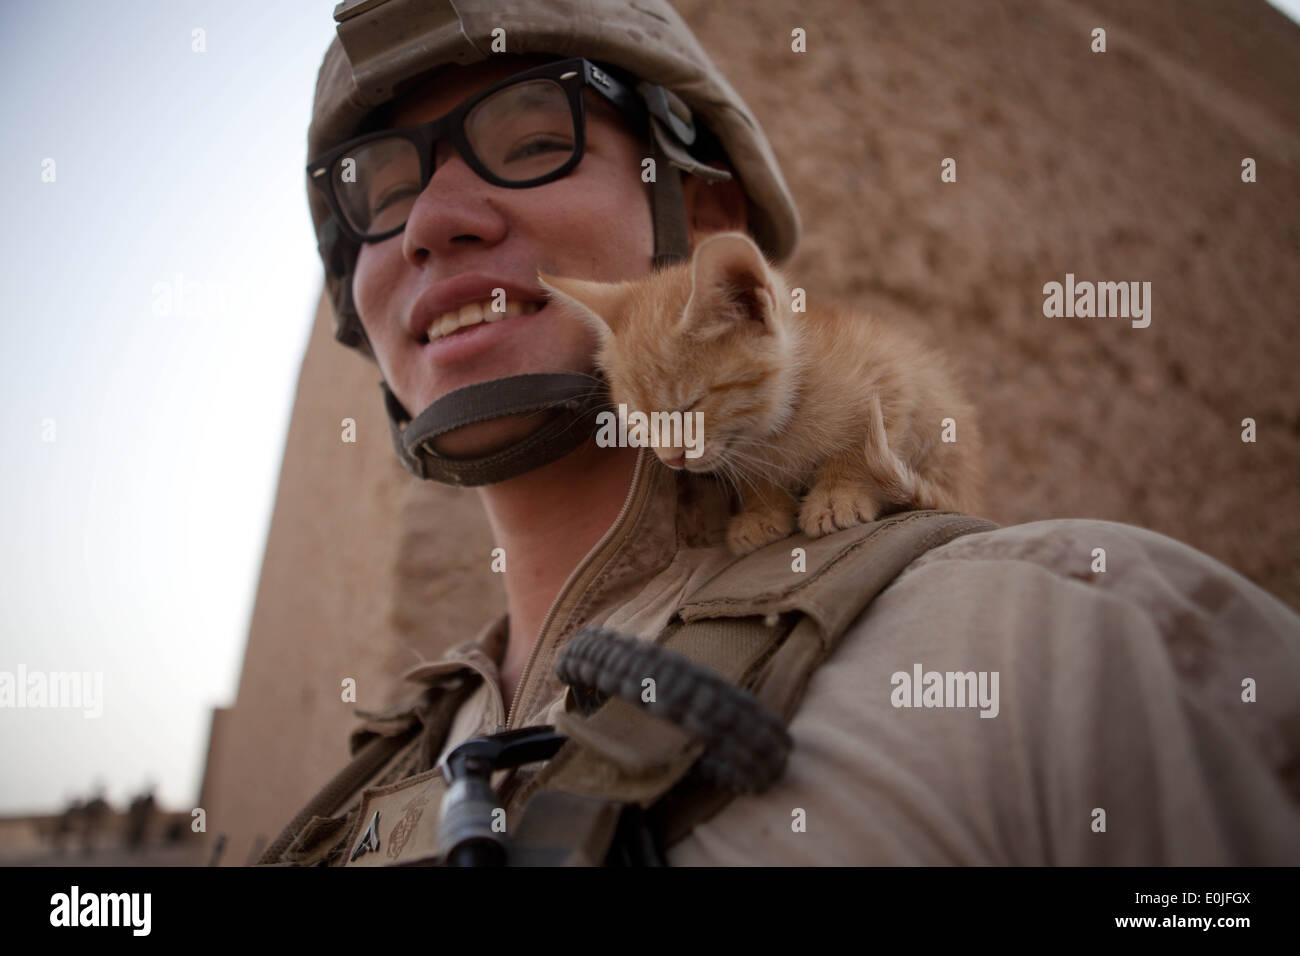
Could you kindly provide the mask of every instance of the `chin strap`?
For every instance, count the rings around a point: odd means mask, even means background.
[[[381,382],[394,448],[405,469],[420,478],[460,486],[476,486],[501,482],[560,458],[581,445],[595,430],[597,413],[609,405],[607,387],[599,372],[584,374],[523,374],[470,385],[448,393],[413,419],[385,382]],[[531,412],[556,412],[545,423],[524,438],[497,451],[476,458],[450,458],[435,452],[432,440],[456,428],[500,417]]]
[[[652,150],[656,172],[656,179],[652,191],[652,207],[654,227],[655,251],[653,263],[655,270],[687,261],[689,251],[689,237],[686,222],[680,170],[672,164],[656,137],[652,135]],[[658,121],[652,118],[652,124]]]

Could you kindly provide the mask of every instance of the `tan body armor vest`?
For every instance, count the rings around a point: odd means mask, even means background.
[[[857,616],[917,557],[961,535],[995,529],[990,521],[948,512],[904,512],[814,540],[801,539],[803,570],[792,568],[791,539],[782,540],[736,560],[685,597],[654,643],[746,692],[783,724],[794,716],[808,679]],[[630,814],[648,824],[665,850],[724,807],[737,792],[701,771],[721,742],[662,717],[655,704],[613,695],[588,712],[566,708],[554,727],[569,738],[554,756],[532,772],[520,772],[500,792],[504,821],[519,821],[507,828],[512,865],[596,865],[628,859],[626,848],[610,853]],[[459,706],[482,678],[469,668],[440,675],[415,698],[386,712],[385,732],[353,737],[353,760],[314,797],[262,854],[260,865],[437,865],[444,862],[437,841],[437,817],[447,787],[441,767],[433,767]],[[764,739],[758,746],[775,749],[778,743]],[[565,704],[575,701],[572,685]]]

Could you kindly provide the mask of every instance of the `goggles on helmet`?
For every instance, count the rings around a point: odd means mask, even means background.
[[[632,88],[586,58],[571,58],[517,73],[471,96],[449,112],[427,124],[370,132],[340,144],[308,163],[309,180],[322,191],[342,229],[356,242],[378,242],[402,232],[414,203],[433,176],[437,145],[445,137],[475,174],[493,185],[508,188],[531,188],[566,176],[582,159],[585,143],[584,89],[590,86],[641,127],[645,122],[646,106]]]

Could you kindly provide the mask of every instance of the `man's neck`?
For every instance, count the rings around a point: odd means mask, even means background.
[[[480,494],[498,547],[504,549],[509,638],[501,670],[502,689],[507,709],[511,704],[525,665],[549,609],[572,571],[606,532],[619,513],[629,490],[638,452],[636,448],[598,448],[591,439],[577,450],[554,462],[504,482],[481,487]]]

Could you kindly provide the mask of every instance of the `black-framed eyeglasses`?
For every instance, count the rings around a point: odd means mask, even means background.
[[[566,176],[581,161],[585,146],[584,89],[589,85],[642,128],[646,122],[646,105],[635,90],[585,58],[571,58],[521,72],[475,94],[438,119],[420,125],[372,132],[342,143],[307,164],[309,180],[322,190],[342,229],[358,242],[381,241],[402,232],[414,203],[432,178],[437,144],[445,137],[474,172],[489,183],[506,188],[531,188]]]

